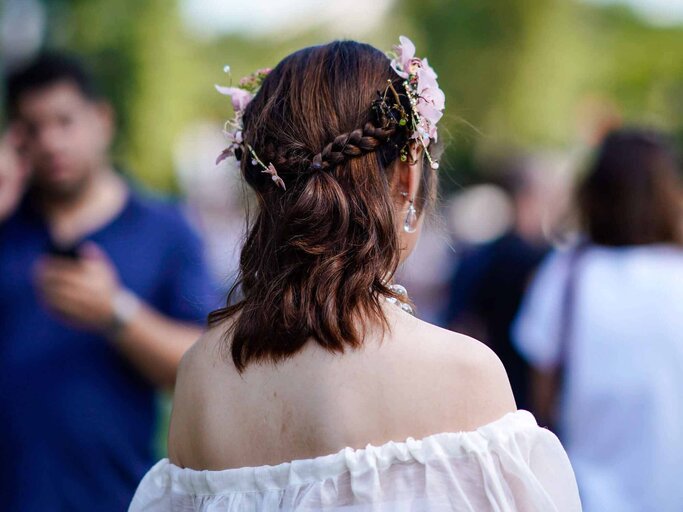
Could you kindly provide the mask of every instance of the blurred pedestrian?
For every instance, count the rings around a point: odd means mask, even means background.
[[[449,298],[443,316],[443,322],[447,327],[482,339],[501,359],[508,373],[518,408],[530,409],[528,393],[529,367],[510,339],[510,327],[516,315],[530,277],[549,249],[542,233],[541,196],[538,181],[530,169],[526,168],[524,160],[506,162],[494,178],[511,201],[511,221],[509,229],[496,239],[467,249],[456,267],[450,286]]]
[[[660,135],[645,130],[624,130],[608,134],[578,192],[578,210],[585,240],[569,250],[555,251],[543,264],[526,297],[514,329],[514,337],[521,351],[538,371],[534,387],[537,409],[547,422],[556,423],[575,468],[586,512],[680,511],[683,503],[683,487],[679,482],[683,459],[683,256],[681,232],[682,200],[676,160]]]
[[[212,292],[199,241],[173,204],[150,198],[121,177],[113,168],[107,153],[114,133],[112,108],[97,92],[91,77],[77,60],[65,55],[45,54],[7,78],[7,108],[18,128],[32,171],[31,183],[16,213],[0,227],[0,439],[0,493],[3,511],[124,511],[139,479],[152,463],[156,416],[155,388],[172,386],[180,357],[200,334]]]

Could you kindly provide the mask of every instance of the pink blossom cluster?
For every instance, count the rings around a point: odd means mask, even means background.
[[[415,46],[411,40],[404,36],[399,36],[400,44],[393,47],[395,55],[391,62],[392,67],[400,77],[404,78],[412,91],[408,91],[414,101],[414,109],[417,114],[417,120],[416,133],[413,134],[413,138],[421,137],[426,147],[430,139],[437,141],[437,134],[436,125],[441,118],[445,107],[445,95],[438,85],[437,80],[437,75],[426,59],[415,58]]]

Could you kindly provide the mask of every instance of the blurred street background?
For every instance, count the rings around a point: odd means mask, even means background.
[[[149,188],[183,196],[208,237],[210,258],[219,277],[225,280],[236,263],[235,235],[240,229],[242,191],[227,166],[215,168],[212,160],[222,146],[221,124],[232,115],[228,100],[214,91],[213,84],[229,82],[222,69],[229,64],[233,82],[257,68],[272,66],[294,49],[339,38],[355,38],[389,50],[401,33],[409,35],[436,69],[447,98],[446,114],[440,125],[440,137],[447,149],[441,168],[441,207],[415,258],[438,258],[432,275],[422,276],[411,292],[423,316],[435,320],[447,275],[459,243],[483,242],[504,232],[510,222],[508,197],[495,180],[512,165],[534,175],[543,237],[552,237],[565,219],[568,187],[605,131],[624,123],[653,125],[683,140],[683,3],[664,0],[434,0],[428,1],[394,0],[330,2],[315,0],[228,2],[217,0],[3,0],[0,10],[1,59],[6,72],[28,61],[42,47],[65,49],[84,57],[115,107],[117,130],[113,161]],[[407,267],[405,279],[416,280]]]

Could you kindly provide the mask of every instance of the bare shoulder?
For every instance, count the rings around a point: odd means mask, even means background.
[[[223,337],[224,329],[217,327],[208,330],[188,349],[181,359],[177,373],[174,395],[174,401],[179,402],[194,390],[202,386],[205,380],[209,378],[214,370],[219,366],[221,371],[225,376],[224,366]]]
[[[224,330],[219,327],[207,331],[198,339],[184,355],[179,365],[174,391],[172,412],[168,440],[169,459],[175,464],[184,466],[190,454],[200,449],[200,441],[203,437],[203,418],[211,408],[210,405],[214,399],[211,395],[226,386],[232,378],[239,378],[235,369],[224,362],[222,350],[222,337]],[[220,387],[215,386],[217,377],[221,379]]]
[[[414,320],[413,339],[412,343],[418,343],[420,347],[420,357],[426,372],[425,381],[430,382],[441,391],[436,400],[444,400],[439,405],[448,412],[449,420],[460,430],[471,430],[496,420],[508,413],[516,411],[516,406],[506,371],[498,356],[485,344],[471,337],[444,329],[419,320]]]

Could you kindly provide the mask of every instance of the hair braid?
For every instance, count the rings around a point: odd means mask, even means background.
[[[326,170],[335,167],[350,158],[356,157],[373,151],[383,144],[389,141],[391,137],[397,130],[393,127],[376,127],[372,122],[367,122],[362,129],[359,128],[347,133],[342,134],[338,136],[324,147],[321,152],[315,155],[312,160],[309,168],[312,170]]]
[[[377,128],[372,122],[367,122],[362,129],[358,128],[350,132],[338,135],[319,152],[311,158],[305,155],[302,151],[292,152],[281,146],[276,145],[272,140],[267,143],[261,152],[265,162],[272,163],[277,167],[283,169],[329,170],[349,159],[374,151],[387,142],[396,134],[396,127],[391,125]]]

